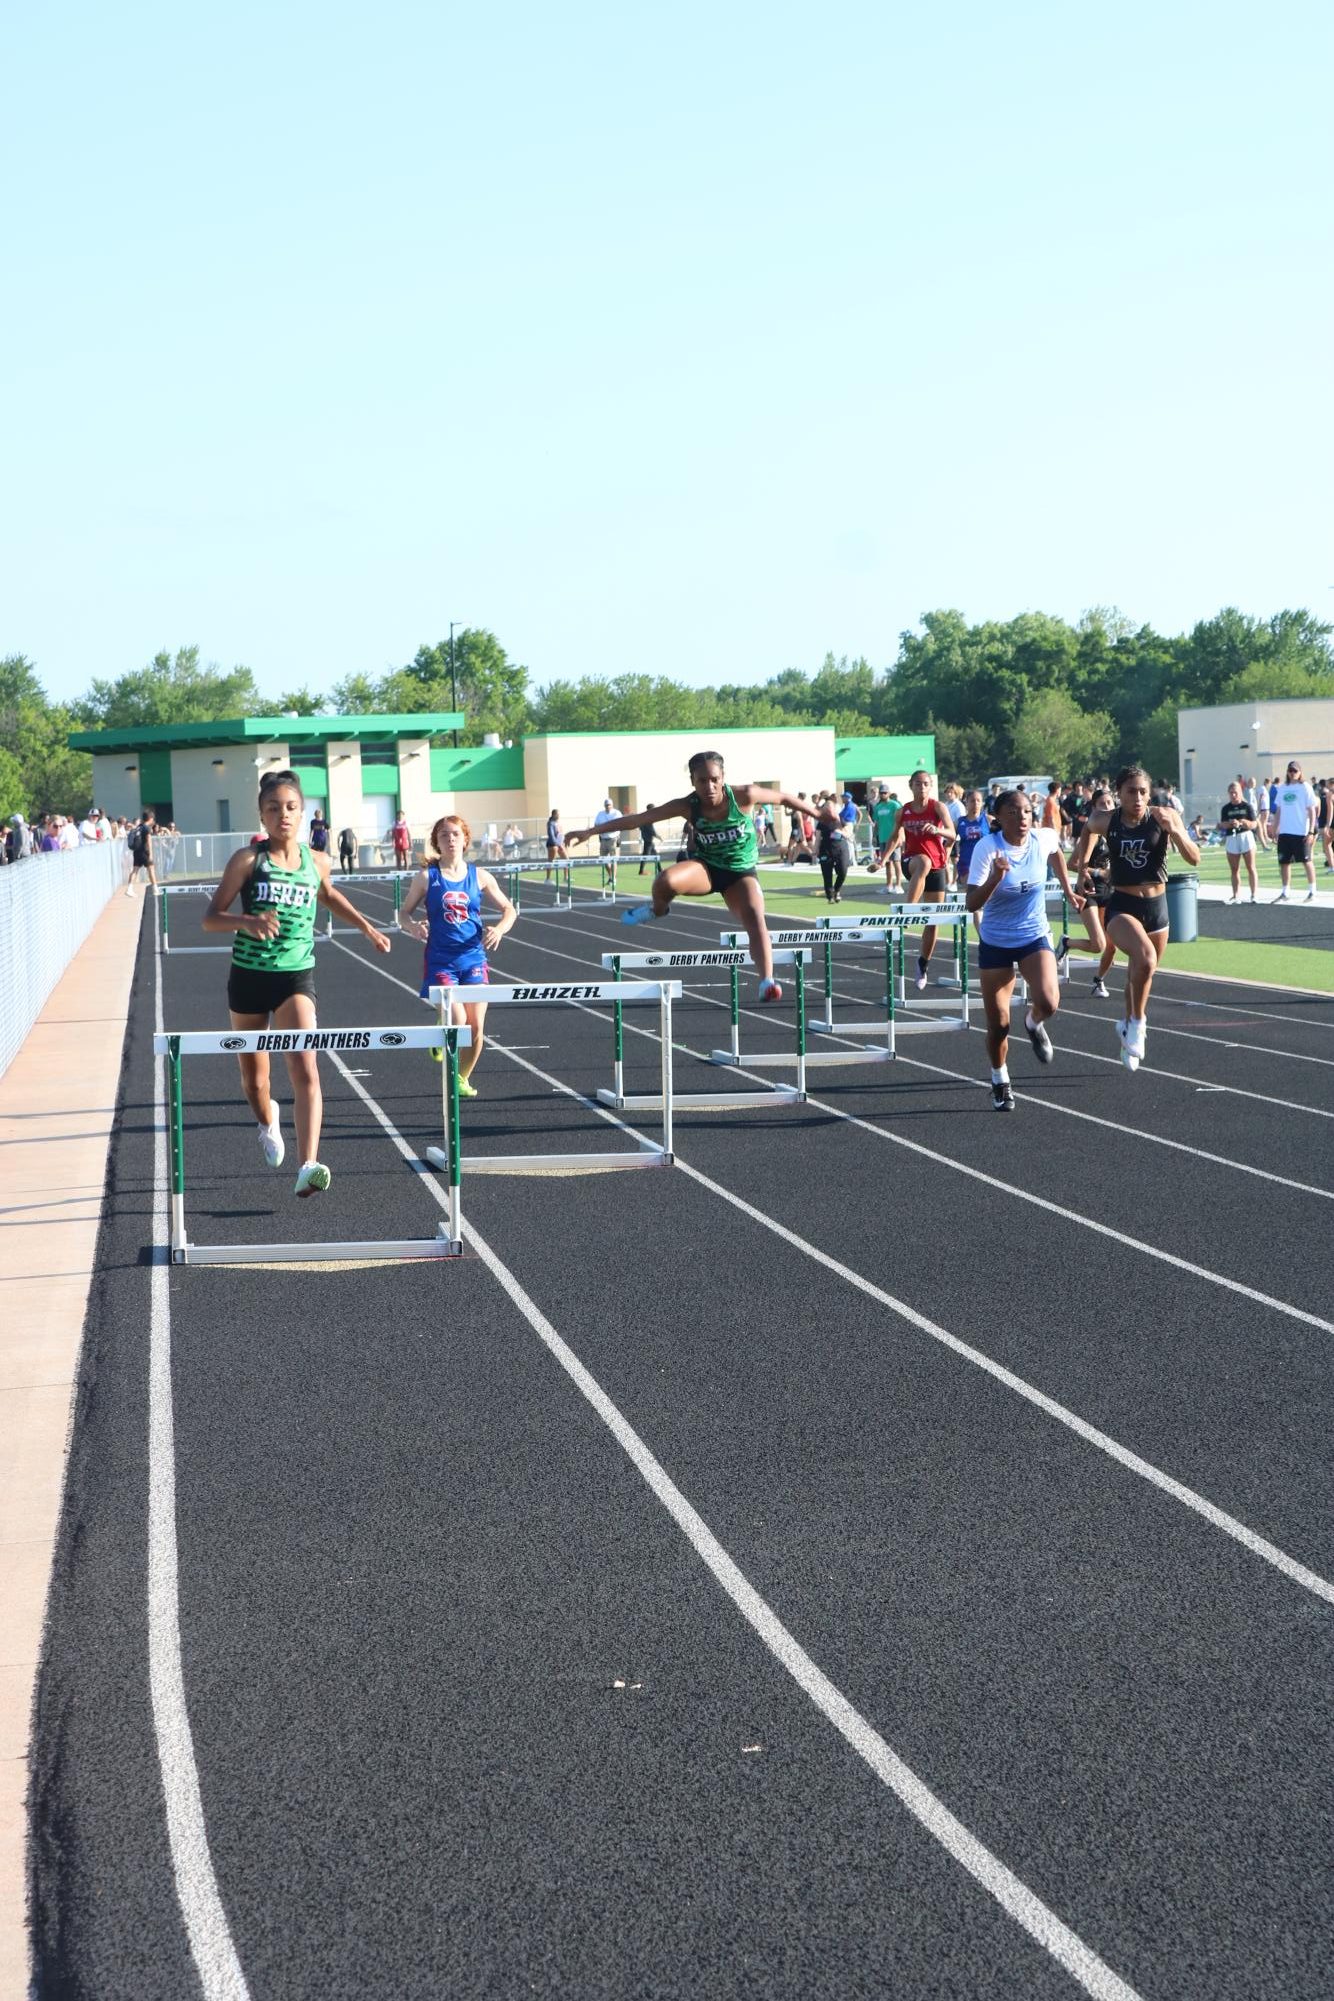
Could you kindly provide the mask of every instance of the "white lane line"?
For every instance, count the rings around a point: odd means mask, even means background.
[[[1178,994],[1157,993],[1157,974],[1155,980],[1155,1001],[1178,1007],[1213,1013],[1218,1012],[1237,1014],[1258,1025],[1276,1026],[1319,1030],[1327,1033],[1334,1029],[1334,1016],[1328,1020],[1296,1015],[1277,1017],[1272,1009],[1261,1013],[1259,1001],[1246,1007],[1214,1000],[1202,1001]],[[1329,1002],[1334,1010],[1334,995],[1322,996]]]
[[[1169,1036],[1204,1043],[1216,1049],[1243,1052],[1247,1054],[1266,1054],[1285,1061],[1301,1062],[1334,1068],[1334,1058],[1322,1058],[1308,1053],[1287,1051],[1248,1042],[1239,1042],[1167,1026],[1155,1018],[1152,1029],[1154,1036]],[[1060,1011],[1079,1019],[1100,1020],[1105,1018],[1081,1009],[1063,1007]]]
[[[1222,1092],[1300,1115],[1334,1120],[1334,1111],[1303,1102],[1281,1099],[1268,1092],[1251,1091],[1231,1084],[1222,1084],[1165,1069],[1154,1060],[1147,1074],[1212,1092]],[[1120,1055],[1106,1056],[1094,1050],[1071,1047],[1069,1054],[1116,1068],[1122,1068]],[[1059,1013],[1108,1025],[1112,1018],[1106,1014],[1093,1014],[1062,1003]],[[878,1005],[880,997],[868,1001],[835,986],[835,999],[853,1004]],[[1229,1048],[1246,1053],[1254,1045],[1223,1043],[1208,1037],[1196,1037],[1200,1041],[1211,1042],[1215,1048]],[[553,948],[534,944],[529,941],[515,941],[528,944],[529,949],[571,959],[573,963],[585,964],[573,955],[553,952]],[[771,1016],[760,1016],[752,1009],[742,1009],[754,1020],[772,1020]],[[578,934],[597,942],[602,935],[581,930]],[[845,1038],[822,1036],[819,1040],[822,1046]],[[563,928],[569,936],[575,927],[567,925]],[[1323,1062],[1327,1059],[1295,1058],[1301,1060]],[[1184,1033],[1164,1028],[1163,1033]],[[846,961],[839,970],[847,970]]]
[[[1135,1992],[946,1807],[816,1664],[736,1564],[633,1427],[482,1236],[465,1218],[462,1228],[466,1240],[609,1431],[742,1616],[788,1674],[864,1762],[928,1832],[1012,1918],[1097,2001],[1139,2001]],[[405,1159],[417,1167],[443,1209],[447,1201],[421,1161],[371,1096],[334,1054],[331,1059],[372,1112]]]
[[[1334,1584],[1194,1491],[997,1362],[718,1183],[687,1162],[677,1150],[674,1161],[679,1170],[759,1224],[960,1357],[979,1368],[1129,1470],[1178,1501],[1269,1564],[1294,1583],[1334,1606]],[[496,1043],[515,1064],[632,1137],[635,1130],[607,1108]],[[395,975],[369,961],[361,961],[379,975],[406,987]],[[635,1027],[632,1032],[656,1041],[651,1031]],[[399,1144],[407,1159],[417,1160],[405,1143]],[[433,1182],[435,1198],[444,1205],[446,1199]],[[595,1009],[569,1004],[599,1019]]]
[[[147,1606],[150,1697],[176,1893],[205,2001],[247,2001],[249,1992],[233,1942],[211,1858],[185,1691],[181,1651],[171,1355],[168,1145],[163,1061],[152,1057],[154,1085],[154,1179],[149,1334]],[[164,1030],[160,943],[155,948],[155,1026],[160,1035]]]
[[[1026,1095],[1019,1102],[1025,1106],[1035,1105],[1099,1125],[1124,1137],[1132,1137],[1136,1144],[1147,1142],[1185,1153],[1208,1163],[1251,1175],[1317,1198],[1334,1200],[1334,1191],[1286,1178],[1250,1164],[1145,1130],[1128,1131],[1124,1124],[1081,1111],[1047,1098]],[[900,1055],[896,1061],[907,1067],[950,1077],[978,1088],[986,1088],[986,1080]],[[684,991],[691,999],[717,1007],[729,1007],[730,1003],[692,984],[686,984]],[[1105,1057],[1097,1053],[1076,1048],[1067,1052],[1072,1056],[1120,1066],[1119,1058]],[[527,949],[583,965],[576,956],[529,943]],[[703,1052],[694,1050],[684,1043],[675,1040],[673,1045],[683,1053],[707,1062]],[[761,1016],[755,1009],[742,1007],[741,1012],[749,1018],[772,1022],[772,1017]],[[1222,1092],[1232,1087],[1198,1084],[1196,1088]],[[821,1036],[821,1043],[847,1042],[849,1038]],[[1283,1102],[1263,1097],[1262,1102],[1276,1104]],[[1151,1074],[1171,1076],[1175,1074],[1156,1070]],[[652,1033],[637,1027],[634,1032],[645,1035]],[[1334,1113],[1320,1111],[1319,1116],[1334,1117]],[[1293,1107],[1315,1112],[1316,1108]],[[836,994],[837,998],[847,999],[852,997]],[[808,1102],[821,1102],[808,1097]]]

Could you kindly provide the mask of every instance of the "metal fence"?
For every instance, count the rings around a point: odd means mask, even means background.
[[[71,852],[39,855],[0,869],[0,978],[4,1004],[0,1008],[0,1077],[10,1065],[64,971],[127,874],[129,856],[122,842],[87,845]]]

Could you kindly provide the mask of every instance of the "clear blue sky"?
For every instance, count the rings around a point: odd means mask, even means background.
[[[748,682],[835,650],[887,663],[924,609],[950,603],[974,619],[1108,603],[1174,631],[1232,601],[1249,611],[1334,608],[1330,523],[1334,10],[1323,0],[1181,4],[732,5],[236,3],[222,7],[71,5],[12,9],[0,45],[6,77],[1,651],[25,651],[60,697],[184,643],[285,687],[398,664],[456,622],[488,626],[538,680],[633,670]]]

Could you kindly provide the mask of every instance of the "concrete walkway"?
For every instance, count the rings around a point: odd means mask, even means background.
[[[27,1763],[31,1701],[64,1474],[67,1434],[95,1252],[143,900],[115,894],[63,977],[0,1084],[0,2001],[22,2001],[29,1979],[25,1868]]]

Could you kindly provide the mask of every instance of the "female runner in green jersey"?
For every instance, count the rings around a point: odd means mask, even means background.
[[[328,853],[313,851],[298,839],[305,802],[299,781],[290,770],[266,774],[259,788],[259,811],[268,839],[231,855],[202,922],[204,931],[235,934],[227,992],[231,1026],[243,1030],[316,1027],[314,925],[319,905],[354,924],[382,953],[391,951],[391,943],[332,886]],[[327,1190],[332,1176],[317,1156],[322,1120],[322,1097],[315,1053],[284,1054],[292,1084],[301,1165],[293,1192],[302,1197]],[[269,1055],[257,1052],[239,1055],[243,1089],[258,1123],[261,1149],[269,1166],[281,1166],[285,1150],[279,1127],[279,1110],[270,1093]],[[239,897],[241,914],[230,911]]]
[[[727,785],[722,754],[697,751],[688,762],[693,792],[638,813],[603,821],[599,827],[567,834],[567,846],[588,839],[595,830],[600,835],[647,826],[666,819],[685,818],[694,858],[676,862],[655,877],[651,902],[626,912],[623,922],[636,923],[665,916],[675,896],[718,893],[747,932],[752,960],[760,976],[759,998],[763,1001],[781,1001],[783,989],[773,977],[772,949],[766,927],[764,905],[757,874],[758,848],[751,810],[760,804],[780,805],[797,814],[806,811],[806,803],[779,789],[752,784]]]

